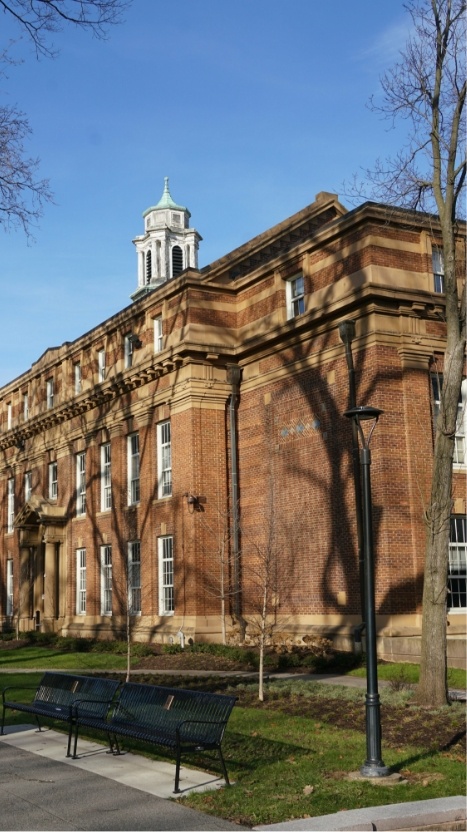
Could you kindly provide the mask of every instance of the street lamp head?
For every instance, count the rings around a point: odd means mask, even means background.
[[[352,319],[346,319],[338,325],[339,334],[342,342],[346,345],[351,343],[355,336],[355,321]]]
[[[356,406],[351,408],[344,412],[344,415],[349,418],[355,418],[359,421],[366,421],[374,419],[378,420],[379,416],[385,412],[378,408],[370,406]]]

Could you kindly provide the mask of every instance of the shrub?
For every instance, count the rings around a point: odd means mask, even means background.
[[[58,638],[56,634],[52,632],[48,632],[36,631],[30,630],[22,634],[27,641],[30,645],[55,646]]]
[[[89,639],[70,636],[58,636],[55,643],[57,648],[67,652],[75,652],[79,653],[84,652],[90,652],[92,645],[92,641]]]

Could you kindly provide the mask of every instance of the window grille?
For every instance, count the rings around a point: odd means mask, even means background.
[[[158,472],[158,497],[161,498],[171,496],[172,492],[172,474],[171,451],[171,426],[170,421],[160,423],[157,427],[157,432]]]
[[[140,541],[133,541],[128,544],[128,612],[133,615],[141,614],[141,556]]]
[[[56,500],[58,492],[58,467],[57,462],[49,463],[48,470],[48,493],[49,499]]]
[[[434,248],[432,254],[432,262],[434,286],[434,293],[444,293],[445,289],[444,272],[444,258],[442,250],[438,248]]]
[[[148,250],[146,254],[146,283],[148,286],[151,282],[152,276],[152,254],[151,250]]]
[[[449,560],[448,583],[448,598],[447,602],[449,610],[464,610],[467,606],[466,595],[467,573],[467,519],[465,515],[455,515],[451,517],[450,526]]]
[[[139,436],[137,432],[128,436],[128,502],[130,506],[140,501],[140,464],[139,441]]]
[[[13,532],[14,528],[15,505],[14,482],[14,478],[9,478],[7,484],[7,532],[9,533]]]
[[[101,446],[101,511],[106,511],[110,509],[112,505],[111,482],[111,447],[110,443],[106,443]]]
[[[297,317],[305,312],[304,287],[304,280],[303,275],[298,275],[286,282],[287,317],[290,319]]]
[[[52,409],[54,405],[54,383],[53,379],[48,379],[46,382],[46,393],[47,409]]]
[[[154,319],[154,346],[155,352],[160,352],[163,348],[163,331],[162,316],[159,316]]]
[[[6,581],[6,615],[10,617],[13,616],[14,608],[13,602],[14,598],[13,593],[14,589],[13,576],[13,559],[7,559],[6,564],[7,568]]]
[[[85,452],[79,452],[76,457],[76,482],[77,502],[76,511],[77,515],[84,515],[86,512],[86,483]]]
[[[86,612],[86,548],[81,548],[76,550],[77,560],[77,594],[76,611],[78,615],[84,615]]]
[[[110,545],[101,546],[101,615],[112,615],[112,550]]]
[[[164,616],[173,614],[175,609],[174,598],[174,569],[173,546],[173,536],[165,536],[158,539],[159,567],[159,615]]]
[[[453,465],[463,467],[466,465],[466,432],[467,410],[467,378],[462,381],[460,394],[458,402],[458,411],[454,441]],[[434,425],[435,431],[439,413],[442,392],[443,376],[439,374],[434,374],[431,376],[434,406]]]

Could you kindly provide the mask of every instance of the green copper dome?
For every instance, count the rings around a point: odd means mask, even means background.
[[[169,189],[169,177],[164,177],[164,188],[162,196],[158,203],[156,205],[149,208],[143,213],[143,218],[152,211],[168,209],[181,211],[186,213],[190,218],[191,214],[186,207],[176,204],[172,198]]]

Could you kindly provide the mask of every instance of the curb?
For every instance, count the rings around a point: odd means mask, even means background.
[[[254,832],[267,832],[267,830],[296,832],[365,832],[365,830],[375,830],[383,832],[395,832],[399,830],[419,830],[425,828],[443,828],[448,830],[465,828],[465,822],[467,817],[465,796],[455,796],[451,797],[373,807],[339,812],[340,813],[293,820],[277,824],[257,826],[253,828]]]

